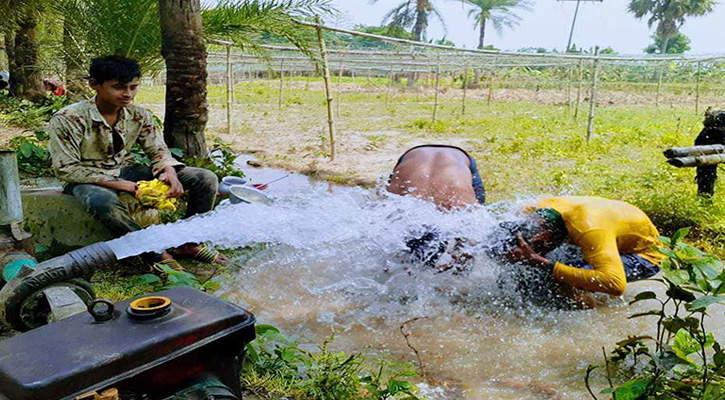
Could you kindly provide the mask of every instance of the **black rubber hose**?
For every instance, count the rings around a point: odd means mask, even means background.
[[[40,290],[52,285],[64,282],[69,282],[79,278],[89,280],[99,266],[108,265],[117,261],[116,256],[105,242],[101,242],[73,251],[38,264],[31,268],[22,268],[18,274],[0,290],[0,322],[22,331],[28,329],[22,320],[20,311],[23,303],[27,298]]]

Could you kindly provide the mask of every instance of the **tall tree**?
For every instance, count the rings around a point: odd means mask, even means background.
[[[690,50],[691,50],[690,41],[689,37],[679,32],[669,39],[666,50],[668,54],[682,54]],[[663,40],[656,35],[652,35],[653,43],[646,47],[643,51],[647,54],[658,54],[662,49]]]
[[[394,8],[384,16],[383,23],[393,27],[400,27],[406,29],[411,29],[412,40],[419,41],[423,41],[428,24],[428,18],[430,14],[434,15],[445,25],[442,17],[433,4],[433,0],[406,0]],[[374,3],[380,0],[370,0]]]
[[[530,10],[530,3],[526,0],[461,0],[471,6],[468,15],[475,20],[474,28],[479,28],[479,38],[478,49],[484,49],[485,29],[489,20],[498,34],[502,33],[504,27],[512,28],[520,23],[521,18],[513,12],[518,9]]]
[[[203,132],[208,119],[207,96],[207,67],[200,0],[159,0],[159,11],[162,41],[161,52],[166,64],[166,105],[164,123],[164,137],[167,144],[184,150],[187,156],[202,157],[207,155],[207,148]]]
[[[679,32],[679,28],[684,24],[686,17],[702,16],[712,11],[716,1],[714,0],[630,0],[628,10],[638,19],[649,16],[647,23],[650,28],[656,24],[656,36],[662,39],[660,54],[666,54],[669,40]]]
[[[0,14],[4,16],[0,23],[0,27],[4,33],[6,52],[8,59],[10,78],[10,93],[15,96],[25,98],[31,98],[42,93],[42,79],[38,63],[38,52],[39,48],[36,31],[40,13],[46,3],[42,0],[21,0],[16,2],[8,0],[0,0]]]

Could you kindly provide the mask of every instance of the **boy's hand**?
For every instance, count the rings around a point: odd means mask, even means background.
[[[136,182],[126,180],[118,179],[119,180],[107,181],[101,181],[96,183],[97,185],[120,191],[129,193],[135,196],[138,186]]]
[[[510,252],[510,258],[515,261],[520,261],[534,266],[538,266],[542,267],[551,265],[550,261],[536,252],[526,241],[520,233],[516,233],[516,237],[519,243],[519,247]]]
[[[167,193],[167,198],[176,198],[180,197],[184,194],[184,190],[183,186],[179,180],[175,170],[173,167],[167,167],[162,174],[160,174],[158,179],[170,185],[170,189]]]

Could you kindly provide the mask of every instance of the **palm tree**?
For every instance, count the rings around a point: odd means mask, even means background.
[[[39,16],[46,3],[42,0],[23,0],[16,2],[9,0],[0,0],[0,15],[4,16],[0,24],[0,29],[3,33],[6,54],[8,59],[10,78],[10,93],[15,96],[25,98],[31,98],[42,93],[42,79],[38,65],[39,48],[36,32]]]
[[[666,54],[669,39],[678,33],[680,28],[684,23],[686,17],[701,16],[711,12],[716,2],[715,0],[630,0],[628,9],[636,18],[640,19],[649,14],[648,25],[651,28],[656,22],[656,35],[662,39],[662,43],[660,51],[661,54]]]
[[[406,0],[394,8],[385,15],[382,23],[392,27],[398,27],[406,29],[411,29],[412,40],[419,41],[423,40],[425,31],[428,26],[428,16],[432,13],[444,24],[442,17],[438,11],[434,8],[432,0]],[[370,0],[374,3],[379,0]]]
[[[499,36],[505,26],[510,28],[519,24],[521,18],[513,12],[516,9],[530,10],[530,3],[526,0],[461,0],[474,8],[469,10],[469,16],[475,20],[474,28],[479,28],[479,38],[478,49],[484,48],[484,42],[486,25],[489,20],[492,24]]]

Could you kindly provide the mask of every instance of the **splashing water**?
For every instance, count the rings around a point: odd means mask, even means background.
[[[602,346],[612,349],[615,342],[634,334],[651,334],[652,321],[644,319],[630,320],[626,317],[647,307],[640,303],[630,307],[623,300],[613,300],[593,311],[562,311],[525,307],[510,300],[516,296],[497,280],[504,267],[480,255],[493,227],[502,219],[511,219],[522,202],[505,203],[453,213],[438,212],[432,204],[408,197],[386,196],[358,188],[333,187],[295,175],[267,191],[274,200],[273,205],[247,204],[221,206],[211,213],[167,225],[150,227],[107,243],[120,259],[147,251],[157,251],[189,242],[211,241],[218,248],[238,248],[249,246],[232,261],[219,294],[252,311],[261,323],[273,324],[304,345],[318,344],[335,332],[335,346],[346,351],[382,355],[404,361],[419,361],[400,331],[409,333],[410,345],[418,351],[424,371],[436,381],[424,391],[432,399],[538,399],[542,398],[581,399],[588,397],[583,379],[587,364],[602,363]],[[454,237],[466,237],[480,243],[467,249],[476,256],[468,273],[458,274],[448,271],[442,273],[405,262],[405,237],[431,226]],[[627,298],[642,290],[659,290],[659,286],[646,282],[630,283]],[[283,174],[279,171],[252,171],[254,180],[262,183]],[[594,387],[605,388],[604,376],[594,377]],[[711,321],[717,329],[723,330],[723,319]]]

